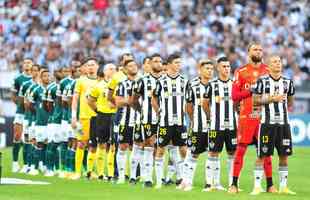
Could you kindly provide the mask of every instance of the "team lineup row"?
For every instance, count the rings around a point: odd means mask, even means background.
[[[155,188],[160,189],[163,184],[170,184],[175,171],[177,188],[188,192],[192,189],[198,156],[206,150],[208,155],[205,168],[205,185],[203,191],[225,190],[220,181],[220,157],[224,144],[226,148],[229,179],[228,192],[237,194],[239,177],[243,164],[243,158],[249,144],[256,144],[258,154],[254,171],[254,188],[251,194],[256,195],[262,192],[261,182],[264,172],[267,183],[267,192],[273,193],[278,192],[272,182],[272,162],[271,157],[276,147],[279,157],[280,193],[296,194],[287,188],[288,166],[288,156],[292,154],[292,145],[287,107],[292,106],[295,89],[292,81],[282,76],[282,62],[279,56],[273,55],[268,58],[268,66],[262,63],[262,48],[260,44],[253,43],[248,47],[249,63],[235,70],[234,80],[230,78],[231,70],[229,59],[222,57],[213,62],[207,59],[200,60],[197,67],[198,76],[190,81],[180,74],[181,58],[178,54],[171,54],[164,65],[160,54],[155,54],[143,60],[143,74],[139,74],[137,64],[131,54],[123,54],[118,67],[111,63],[101,67],[95,58],[86,59],[82,64],[77,61],[73,62],[71,67],[65,67],[54,72],[54,81],[50,82],[49,71],[33,63],[30,59],[25,59],[23,65],[23,73],[14,80],[13,99],[18,106],[14,123],[13,172],[19,171],[18,156],[20,148],[23,147],[23,157],[24,165],[20,172],[37,175],[40,169],[47,176],[54,176],[57,172],[59,176],[77,180],[81,178],[84,166],[87,178],[110,179],[116,176],[118,185],[125,183],[126,169],[129,169],[130,183],[135,185],[139,177],[144,183],[144,187],[152,187],[156,183]],[[166,147],[170,152],[167,179],[164,178],[164,156]],[[126,164],[128,151],[130,151],[130,167]],[[153,181],[153,171],[155,171],[155,181]],[[104,170],[107,162],[107,174]],[[217,72],[216,79],[213,72]]]

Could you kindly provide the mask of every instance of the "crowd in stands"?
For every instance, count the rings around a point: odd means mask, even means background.
[[[163,57],[176,51],[181,53],[184,59],[183,69],[190,78],[196,74],[195,66],[198,59],[207,57],[216,59],[216,56],[223,54],[227,55],[234,69],[246,63],[247,44],[251,41],[261,41],[266,54],[277,52],[284,58],[286,76],[294,79],[297,86],[306,80],[310,80],[310,1],[280,0],[224,0],[102,0],[69,0],[37,1],[8,0],[0,2],[0,71],[6,71],[19,70],[22,58],[31,57],[36,63],[47,66],[51,71],[61,66],[69,65],[72,59],[81,59],[85,56],[94,56],[99,57],[103,60],[116,62],[121,54],[125,52],[132,52],[138,61],[142,62],[142,58],[153,53],[160,53]]]

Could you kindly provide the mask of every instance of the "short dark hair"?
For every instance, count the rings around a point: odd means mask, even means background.
[[[160,57],[161,59],[161,55],[157,53],[155,53],[151,55],[150,58],[152,59],[156,57]]]
[[[173,60],[181,58],[181,57],[178,53],[174,53],[170,55],[169,55],[167,59],[167,63],[172,63],[173,61]]]
[[[129,63],[134,62],[136,61],[129,59],[131,60],[126,60],[124,64],[124,67],[128,65]]]
[[[31,68],[36,67],[37,67],[39,71],[42,67],[38,64],[34,63],[36,64],[33,64]]]
[[[145,64],[148,59],[151,59],[151,57],[147,56],[143,59],[143,64]]]
[[[98,63],[98,62],[97,58],[93,57],[88,57],[83,61],[82,65],[86,64],[87,62],[92,60]]]
[[[49,73],[49,72],[48,68],[44,67],[42,67],[40,72],[40,76],[44,75],[42,74],[45,73]]]
[[[219,58],[218,57],[217,61],[218,65],[220,62],[228,62],[229,61],[227,57],[224,56]]]
[[[124,59],[125,56],[132,56],[133,58],[133,54],[129,53],[125,53],[121,55],[119,59],[119,63],[122,63]]]
[[[97,76],[100,77],[104,77],[104,67],[102,66],[100,66],[97,71]]]

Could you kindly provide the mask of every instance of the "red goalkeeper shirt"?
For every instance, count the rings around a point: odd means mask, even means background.
[[[253,100],[252,95],[250,91],[250,87],[255,84],[258,78],[264,75],[268,74],[268,72],[267,65],[263,64],[262,63],[259,67],[255,67],[251,64],[247,64],[237,69],[235,72],[234,78],[235,78],[232,90],[232,98],[235,103],[240,103],[240,108],[239,119],[247,118],[248,119],[259,119],[260,117],[260,112],[259,107],[253,106]]]

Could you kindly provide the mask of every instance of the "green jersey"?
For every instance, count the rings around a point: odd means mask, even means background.
[[[57,94],[56,95],[62,99],[64,96],[66,87],[73,81],[75,80],[68,76],[64,78],[59,82],[59,86],[57,92]],[[69,113],[68,109],[70,108],[66,107],[62,107],[62,110],[63,114],[62,119],[66,121],[70,121],[66,118],[68,118],[68,111]]]
[[[33,99],[33,92],[32,92],[38,85],[38,84],[32,81],[25,83],[24,88],[21,90],[24,91],[24,95],[23,93],[24,98],[30,101]],[[34,113],[31,111],[26,111],[25,113],[25,117],[24,119],[28,121],[28,125],[32,125],[30,124],[35,121],[35,113]],[[22,93],[19,94],[22,95]]]
[[[18,95],[19,92],[23,83],[28,81],[32,79],[32,77],[22,73],[23,74],[19,74],[14,80],[13,87],[12,86],[11,91]],[[22,103],[18,101],[17,102],[17,108],[16,113],[21,114],[25,113],[24,112],[24,108]]]
[[[53,102],[53,110],[51,115],[50,116],[49,123],[61,124],[62,116],[62,109],[61,98],[59,98],[56,94],[59,87],[59,84],[55,83],[50,84],[50,87],[48,87],[47,92],[47,101],[49,102]]]
[[[75,84],[76,82],[77,81],[73,80],[71,82],[67,84],[64,90],[62,95],[62,99],[65,101],[67,101],[73,96]],[[63,111],[63,120],[70,122],[71,122],[72,113],[71,110],[71,105],[68,105],[70,106],[64,108]]]
[[[32,92],[33,92],[33,98],[31,99],[31,103],[32,103],[35,109],[35,116],[36,120],[35,121],[35,125],[42,126],[46,126],[48,122],[49,114],[44,108],[43,103],[44,100],[46,100],[44,97],[45,92],[46,94],[46,87],[45,89],[42,85],[38,85]]]

